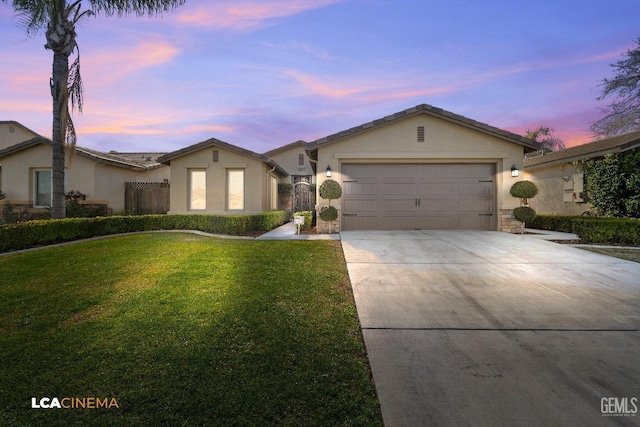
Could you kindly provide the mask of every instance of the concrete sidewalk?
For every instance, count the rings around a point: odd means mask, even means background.
[[[616,399],[621,402],[640,396],[640,264],[582,250],[529,235],[515,235],[497,232],[418,231],[412,232],[358,232],[346,231],[341,237],[360,321],[386,426],[558,426],[640,425],[640,414],[603,413],[601,399]]]
[[[340,240],[340,234],[296,234],[296,227],[293,222],[289,222],[256,238],[258,240]]]

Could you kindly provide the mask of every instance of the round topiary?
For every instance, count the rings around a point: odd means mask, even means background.
[[[523,207],[518,207],[514,209],[513,213],[515,219],[526,224],[531,222],[536,218],[536,214],[535,210],[527,206],[521,206]]]
[[[535,183],[525,180],[514,183],[510,189],[510,194],[514,197],[523,199],[527,199],[535,197],[538,193],[538,189]]]
[[[319,190],[319,194],[321,198],[329,200],[338,199],[342,196],[342,189],[339,183],[332,179],[328,179],[323,182],[320,186]]]
[[[321,208],[319,214],[320,218],[324,221],[329,222],[335,221],[338,217],[338,212],[336,208],[332,206],[326,206]]]

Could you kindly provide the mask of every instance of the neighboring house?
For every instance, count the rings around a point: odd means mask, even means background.
[[[30,129],[19,123],[14,121],[0,121],[0,150],[7,148],[29,139],[40,136],[40,135]]]
[[[163,182],[169,180],[169,168],[157,162],[152,154],[126,154],[105,153],[81,147],[76,147],[75,155],[66,155],[65,191],[76,190],[89,196],[85,203],[93,205],[106,206],[110,212],[121,212],[125,210],[125,182]],[[51,204],[52,141],[39,136],[0,150],[0,161],[3,176],[2,189],[7,198],[1,203],[12,205],[14,209],[25,210],[29,213],[45,212]]]
[[[39,136],[38,134],[19,123],[14,121],[0,121],[0,150],[2,150],[26,140]],[[0,191],[2,188],[2,165],[0,161]]]
[[[281,182],[292,184],[292,194],[280,196],[282,208],[295,212],[315,209],[315,193],[310,192],[310,185],[315,183],[314,172],[306,152],[307,143],[303,141],[297,141],[264,153],[263,155],[275,161],[285,170],[289,173],[289,178],[282,179]]]
[[[545,214],[570,215],[579,215],[593,208],[583,197],[584,185],[584,176],[577,163],[583,160],[601,157],[607,154],[617,153],[640,148],[640,130],[614,137],[603,139],[561,150],[527,158],[524,161],[525,178],[533,182],[538,186],[539,192],[537,196],[529,201],[530,206],[538,213]]]
[[[522,173],[514,177],[516,171],[522,170],[524,153],[540,149],[540,144],[523,137],[428,105],[424,104],[309,143],[307,150],[313,165],[317,168],[316,177],[318,189],[331,170],[331,178],[342,184],[343,194],[341,199],[331,202],[339,211],[339,226],[341,230],[368,230],[461,229],[515,231],[519,224],[512,217],[512,210],[519,205],[519,200],[510,196],[509,191],[513,183],[522,179]],[[319,220],[318,228],[322,231],[330,227]],[[318,198],[320,205],[328,203]]]
[[[277,186],[281,179],[287,177],[288,173],[273,160],[265,156],[216,139],[210,139],[160,157],[158,161],[170,166],[171,178],[170,203],[172,214],[198,213],[215,214],[252,214],[279,209]]]

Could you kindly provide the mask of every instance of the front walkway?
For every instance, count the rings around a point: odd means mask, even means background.
[[[258,240],[340,240],[340,234],[296,234],[296,227],[293,222],[289,222],[256,238]]]

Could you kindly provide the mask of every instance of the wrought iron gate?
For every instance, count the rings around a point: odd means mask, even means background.
[[[312,177],[311,175],[293,175],[293,206],[294,212],[313,210],[315,207],[315,192],[310,192],[309,187],[311,183]]]

